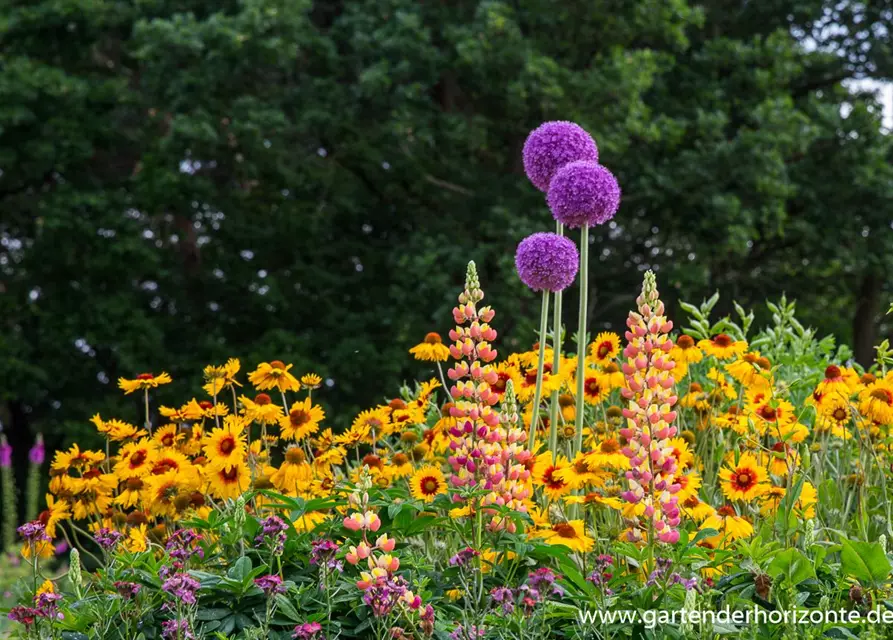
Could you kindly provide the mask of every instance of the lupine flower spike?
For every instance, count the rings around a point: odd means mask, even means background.
[[[451,436],[449,462],[453,470],[450,480],[453,486],[460,489],[485,489],[488,493],[476,504],[466,505],[472,509],[496,505],[519,511],[525,511],[524,501],[530,493],[527,483],[530,473],[525,464],[531,457],[531,451],[524,449],[524,432],[512,423],[503,424],[493,407],[500,398],[490,387],[499,379],[491,363],[498,357],[491,345],[497,334],[489,324],[496,313],[489,307],[477,307],[484,297],[474,263],[470,262],[467,269],[465,289],[458,297],[459,305],[452,310],[457,327],[450,331],[451,355],[458,362],[447,371],[448,378],[456,383],[450,390],[453,401],[449,414],[456,420],[449,432]],[[494,514],[488,528],[494,530],[504,528],[514,532],[514,522]],[[462,501],[457,494],[454,499]]]
[[[645,274],[642,294],[637,298],[638,311],[629,312],[626,336],[628,343],[623,353],[627,360],[622,367],[627,384],[621,391],[628,404],[622,411],[628,425],[619,432],[629,443],[621,450],[630,460],[630,468],[626,473],[630,488],[623,494],[624,499],[635,505],[645,505],[642,514],[648,521],[649,545],[656,539],[667,544],[679,541],[680,512],[675,494],[681,489],[676,479],[678,463],[669,440],[676,435],[677,428],[672,424],[676,417],[673,407],[677,401],[672,374],[675,364],[668,355],[674,344],[668,335],[674,325],[665,316],[664,306],[659,297],[654,274],[650,271]],[[630,541],[641,540],[642,532],[634,527],[629,533]]]

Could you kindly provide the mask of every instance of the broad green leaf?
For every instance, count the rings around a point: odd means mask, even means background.
[[[856,578],[866,586],[880,587],[887,582],[891,571],[891,565],[880,544],[842,539],[841,562],[842,569],[846,575]]]

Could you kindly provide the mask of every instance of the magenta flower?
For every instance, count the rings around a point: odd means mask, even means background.
[[[608,169],[594,162],[581,161],[567,164],[556,173],[551,182],[547,196],[547,201],[555,219],[571,228],[587,225],[591,226],[603,224],[614,217],[619,207],[621,192],[616,179]]]
[[[5,468],[9,468],[12,464],[12,460],[13,448],[3,439],[0,443],[0,467]]]
[[[36,441],[29,451],[29,462],[33,465],[42,465],[45,460],[45,445],[42,436],[38,435]]]
[[[542,124],[531,132],[525,142],[522,153],[525,172],[535,187],[544,192],[550,188],[550,182],[557,171],[570,162],[583,160],[594,162],[598,162],[598,150],[595,142],[589,134],[577,124],[565,121],[550,121]]]
[[[273,574],[269,574],[255,579],[254,581],[256,586],[262,590],[267,597],[268,597],[274,594],[284,594],[287,590],[280,576]]]
[[[310,623],[309,622],[296,626],[291,637],[300,640],[322,640],[325,638],[321,634],[321,624],[316,622]]]

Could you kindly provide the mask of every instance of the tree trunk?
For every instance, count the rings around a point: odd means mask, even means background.
[[[877,333],[877,328],[875,320],[879,309],[880,294],[882,285],[881,279],[876,273],[867,273],[863,277],[855,306],[853,321],[853,347],[856,361],[865,367],[870,366],[875,357],[875,345]]]

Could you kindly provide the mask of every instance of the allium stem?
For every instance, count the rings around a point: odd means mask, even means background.
[[[581,451],[582,447],[585,379],[585,354],[587,342],[586,331],[588,295],[588,268],[589,246],[589,224],[583,224],[581,228],[580,265],[579,273],[580,293],[577,340],[577,390],[575,420],[575,432],[574,453]]]
[[[556,377],[559,373],[562,346],[561,329],[563,291],[558,291],[554,293],[553,326],[553,337],[552,341],[553,353],[553,364],[551,374]],[[553,464],[557,456],[557,427],[559,412],[559,397],[560,391],[557,389],[552,392],[550,400],[550,422],[549,449],[552,453]],[[556,235],[564,236],[564,225],[560,222],[556,222]]]
[[[536,429],[539,419],[539,411],[542,394],[542,387],[545,359],[545,344],[547,336],[548,327],[549,291],[544,288],[541,310],[539,333],[539,344],[537,370],[535,390],[534,394],[528,440],[528,450],[534,452]]]

